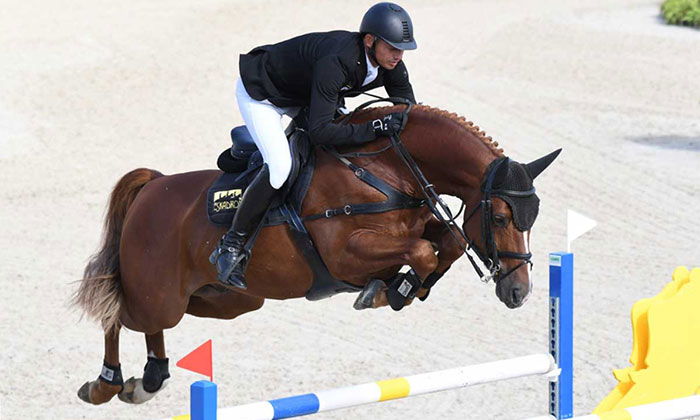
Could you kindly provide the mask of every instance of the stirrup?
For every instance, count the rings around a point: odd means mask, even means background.
[[[247,289],[247,285],[245,281],[245,271],[251,256],[250,251],[246,252],[244,249],[240,251],[238,256],[226,271],[219,274],[218,278],[220,282],[243,289]]]
[[[226,270],[218,273],[217,279],[223,284],[243,289],[247,289],[247,285],[244,278],[244,273],[251,255],[245,248],[239,252],[238,257],[227,266]],[[227,252],[232,254],[235,250],[233,247],[223,247],[223,239],[222,239],[209,257],[210,263],[214,265],[218,272],[219,268],[218,261],[220,257],[226,257]]]
[[[223,284],[245,290],[247,289],[247,284],[243,274],[232,272],[229,276],[224,279],[218,279]]]

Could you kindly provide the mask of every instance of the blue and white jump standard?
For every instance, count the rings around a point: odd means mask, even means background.
[[[550,382],[549,397],[550,404],[549,411],[550,415],[557,419],[567,419],[573,417],[573,309],[574,305],[573,296],[573,267],[574,259],[572,253],[557,252],[549,254],[549,306],[550,310],[549,317],[549,339],[550,353],[561,370],[561,374],[556,382]]]

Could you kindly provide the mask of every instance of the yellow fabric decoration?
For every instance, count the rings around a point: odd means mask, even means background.
[[[598,414],[617,409],[694,395],[700,386],[700,268],[694,268],[690,273],[686,267],[677,267],[674,271],[672,279],[656,297],[640,300],[633,305],[631,316],[634,342],[630,360],[633,366],[612,371],[619,383],[615,389],[597,406],[593,413]]]

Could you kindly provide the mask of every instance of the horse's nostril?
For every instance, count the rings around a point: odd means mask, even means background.
[[[522,299],[521,289],[520,286],[515,286],[511,288],[511,299],[513,304],[518,305],[521,303]]]

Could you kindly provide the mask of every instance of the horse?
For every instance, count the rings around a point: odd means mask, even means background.
[[[382,138],[362,146],[342,149],[344,158],[409,196],[424,200],[425,205],[376,213],[317,218],[306,223],[311,237],[330,274],[359,290],[366,307],[379,308],[389,304],[387,283],[409,265],[413,278],[419,279],[417,290],[404,298],[407,305],[416,297],[424,299],[436,282],[464,252],[480,272],[467,250],[474,251],[490,273],[483,278],[495,280],[496,296],[511,309],[523,305],[532,290],[529,235],[539,202],[531,181],[555,159],[559,150],[525,165],[507,158],[502,148],[469,120],[436,108],[416,104],[410,109],[408,122],[399,138]],[[218,283],[216,269],[207,261],[210,252],[225,230],[208,222],[205,211],[208,187],[222,174],[217,170],[204,170],[165,176],[154,169],[138,168],[124,175],[114,187],[109,200],[101,246],[88,262],[72,301],[89,317],[100,322],[104,330],[105,349],[103,369],[96,380],[87,382],[78,390],[79,399],[92,404],[102,404],[117,396],[127,403],[142,403],[153,397],[169,378],[163,331],[176,326],[185,314],[231,320],[242,314],[260,309],[266,299],[289,299],[303,297],[312,286],[314,273],[292,238],[287,224],[261,228],[246,271],[247,290],[228,288]],[[350,202],[378,203],[386,198],[383,193],[360,181],[337,154],[318,146],[314,150],[316,165],[300,216],[322,213],[330,208],[341,208]],[[146,334],[147,362],[142,378],[123,381],[119,361],[119,332],[122,327]],[[458,197],[466,211],[461,227],[434,210],[442,202],[438,194]],[[398,105],[367,108],[351,116],[346,122],[359,123],[370,121],[405,108]],[[434,193],[426,197],[426,189]]]

